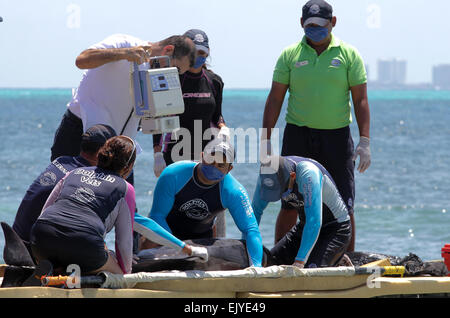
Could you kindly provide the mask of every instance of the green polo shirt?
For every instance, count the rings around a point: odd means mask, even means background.
[[[289,86],[289,95],[286,122],[300,126],[305,126],[318,129],[335,129],[347,126],[352,122],[350,96],[350,88],[367,82],[367,76],[362,58],[356,49],[333,36],[329,46],[319,57],[314,49],[307,44],[305,37],[299,42],[288,47],[283,51],[276,64],[272,80]]]

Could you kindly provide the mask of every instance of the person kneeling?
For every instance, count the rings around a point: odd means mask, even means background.
[[[68,265],[77,264],[80,268],[82,273],[96,273],[102,271],[106,271],[117,274],[131,273],[133,258],[133,229],[161,244],[173,247],[189,255],[195,254],[207,261],[207,250],[202,247],[191,247],[178,239],[151,220],[138,215],[135,211],[135,194],[134,187],[125,180],[132,170],[136,157],[136,147],[134,141],[126,136],[117,136],[108,140],[98,153],[98,161],[97,166],[77,168],[68,173],[55,187],[44,206],[41,214],[31,229],[31,248],[34,256],[38,263],[43,260],[49,260],[57,271],[63,271]],[[104,237],[115,227],[115,253],[107,249]]]
[[[330,175],[320,163],[308,158],[293,156],[271,156],[267,163],[261,164],[260,173],[253,198],[252,205],[258,224],[265,209],[269,202],[274,202],[281,199],[291,209],[296,209],[299,214],[300,221],[272,248],[270,252],[276,265],[293,265],[301,268],[306,267],[322,267],[337,266],[342,258],[351,239],[351,225],[348,211]]]

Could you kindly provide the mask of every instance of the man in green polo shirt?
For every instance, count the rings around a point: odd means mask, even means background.
[[[370,115],[367,94],[367,77],[362,58],[356,49],[340,40],[330,32],[336,24],[336,18],[332,13],[332,6],[322,0],[310,0],[303,6],[301,22],[305,35],[301,41],[286,48],[277,61],[274,72],[272,86],[265,107],[263,121],[264,133],[261,142],[262,151],[270,151],[271,130],[277,122],[286,93],[289,89],[288,106],[286,116],[286,125],[283,137],[282,156],[296,155],[317,160],[330,172],[351,214],[352,228],[352,240],[348,251],[354,250],[355,228],[353,210],[355,194],[354,179],[355,161],[359,155],[358,171],[364,172],[370,164],[370,149],[369,145]],[[282,206],[276,225],[275,234],[276,242],[297,222],[297,212]],[[352,100],[360,137],[358,145],[355,150],[349,126],[352,121],[350,96]]]

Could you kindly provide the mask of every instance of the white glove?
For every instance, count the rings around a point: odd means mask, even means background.
[[[268,163],[270,158],[269,158],[272,154],[272,148],[271,141],[268,139],[262,139],[260,143],[259,156],[260,154],[260,162],[263,163]]]
[[[230,131],[228,127],[223,126],[219,131],[217,138],[224,141],[229,141],[230,139]]]
[[[297,261],[295,261],[292,265],[298,268],[303,269],[305,265],[304,263],[301,263]]]
[[[207,262],[208,260],[208,252],[206,248],[204,247],[196,246],[192,246],[191,244],[191,250],[192,252],[190,256],[196,256],[200,258],[201,260],[201,262]]]
[[[361,135],[359,143],[356,148],[353,157],[353,161],[356,161],[358,155],[360,156],[360,160],[359,163],[358,168],[357,168],[360,173],[362,173],[370,166],[371,162],[370,141],[370,139],[366,137],[362,136]]]
[[[158,152],[154,154],[154,170],[153,168],[156,177],[159,177],[162,172],[166,166],[166,162],[165,162],[163,154],[160,152]]]

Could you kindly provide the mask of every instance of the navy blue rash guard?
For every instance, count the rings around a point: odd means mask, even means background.
[[[301,213],[300,217],[305,223],[299,250],[295,259],[306,262],[319,237],[320,230],[328,224],[334,222],[341,223],[349,220],[349,216],[347,208],[337,189],[335,184],[331,176],[321,164],[314,160],[307,158],[295,156],[286,156],[285,158],[290,164],[291,171],[296,171],[296,181],[292,192],[282,200],[287,208],[296,209]],[[252,205],[258,224],[259,224],[262,215],[269,202],[263,200],[260,193],[261,181],[259,176],[253,198]],[[323,209],[323,204],[329,209]],[[304,211],[300,208],[304,207]]]
[[[115,227],[115,250],[119,264],[124,273],[131,273],[133,238],[132,233],[134,229],[146,237],[159,243],[180,250],[186,245],[163,229],[154,221],[139,215],[135,212],[135,194],[134,187],[118,175],[106,170],[94,166],[78,168],[69,173],[59,182],[50,195],[44,206],[43,211],[37,221],[62,226],[76,232],[84,232],[103,238]]]
[[[29,242],[31,229],[33,225],[39,216],[46,201],[56,184],[69,172],[80,167],[90,166],[90,163],[85,159],[80,156],[73,157],[71,156],[63,156],[55,159],[33,182],[28,189],[18,209],[13,226],[13,228],[18,235],[25,241]]]
[[[196,237],[205,237],[212,234],[211,230],[217,214],[225,209],[228,209],[235,223],[246,241],[248,254],[253,266],[262,267],[263,248],[261,235],[245,188],[229,173],[218,184],[207,186],[200,183],[196,176],[197,163],[190,161],[180,161],[166,167],[159,178],[155,187],[153,203],[149,216],[165,229],[181,239],[188,239]]]

